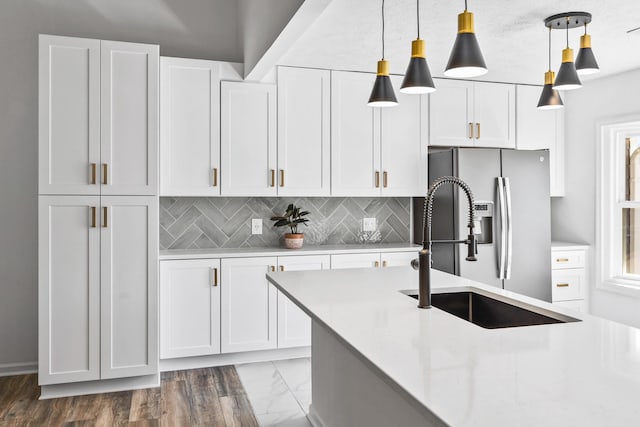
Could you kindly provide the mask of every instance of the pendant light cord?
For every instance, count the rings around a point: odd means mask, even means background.
[[[548,70],[551,71],[551,31],[552,29],[550,25],[549,28],[548,47],[548,63],[549,67]]]
[[[465,9],[463,10],[467,11],[467,0],[465,0]]]
[[[567,17],[566,24],[566,48],[569,48],[569,23],[570,19],[571,18]]]
[[[416,1],[417,7],[417,39],[420,39],[420,13],[419,0]],[[585,31],[586,33],[586,28]]]
[[[382,0],[382,57],[383,61],[385,57],[385,52],[384,47],[385,49],[384,42],[385,25],[384,12],[384,0]]]

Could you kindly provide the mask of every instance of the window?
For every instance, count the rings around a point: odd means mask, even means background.
[[[599,159],[600,163],[599,172],[600,191],[599,196],[598,244],[599,250],[599,276],[601,280],[600,287],[626,292],[640,293],[640,122],[629,122],[602,126]]]

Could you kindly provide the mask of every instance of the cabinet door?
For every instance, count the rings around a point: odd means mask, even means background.
[[[330,196],[330,71],[326,70],[284,67],[278,67],[278,196]]]
[[[39,201],[39,252],[38,256],[39,272],[39,385],[95,380],[100,378],[100,231],[92,220],[92,213],[99,210],[99,196],[40,196]]]
[[[474,146],[486,147],[515,148],[515,85],[507,84],[476,82],[474,86]]]
[[[218,354],[220,351],[220,259],[204,259],[202,260],[169,260],[160,262],[160,359]]]
[[[157,313],[158,227],[158,204],[157,197],[149,196],[102,196],[101,201],[102,206],[100,218],[101,238],[101,373],[102,379],[154,374],[158,372],[157,327],[158,318]]]
[[[311,346],[311,322],[309,316],[288,299],[284,294],[278,291],[278,348],[294,347],[299,346]],[[330,265],[330,255],[321,255],[319,256],[298,256],[278,257],[279,267],[280,271],[306,271],[328,269]]]
[[[157,195],[158,131],[158,89],[159,47],[154,45],[101,41],[101,176],[101,195]]]
[[[219,90],[220,68],[219,63],[210,61],[163,57],[160,61],[160,162],[160,194],[166,196],[215,196],[220,194],[219,179],[220,135]]]
[[[258,258],[238,258],[222,259],[221,264],[222,279],[221,298],[221,352],[227,353],[277,348],[277,291],[275,287],[267,282],[265,275],[269,271],[274,271],[277,264],[277,257],[260,257]]]
[[[331,162],[331,178],[332,196],[375,196],[380,194],[381,179],[380,162],[380,110],[366,105],[375,79],[375,75],[366,73],[340,72],[332,71],[331,98],[331,133],[332,137]]]
[[[429,94],[429,145],[436,146],[473,146],[473,116],[472,112],[473,92],[473,82],[469,81],[438,79],[434,79],[436,91]]]
[[[380,254],[376,252],[377,253],[349,254],[341,254],[331,255],[331,269],[360,268],[365,268],[380,267]]]
[[[92,172],[100,164],[100,40],[40,35],[39,46],[39,194],[100,194],[98,177],[93,178]]]
[[[428,162],[427,143],[428,120],[426,95],[410,95],[399,92],[397,94],[399,104],[392,108],[381,108],[381,146],[382,196],[419,196],[425,194],[427,185],[427,166]],[[399,88],[402,82],[402,77],[392,76],[391,79],[394,87]]]
[[[542,88],[538,86],[526,86],[518,85],[517,90],[516,119],[516,148],[526,150],[549,149],[550,169],[550,196],[564,196],[564,109],[552,110],[540,110],[536,108]]]
[[[277,191],[276,186],[276,86],[272,85],[238,82],[221,82],[221,194],[227,196],[275,196]]]
[[[412,260],[418,257],[419,248],[416,248],[415,251],[407,252],[396,252],[382,253],[380,254],[382,267],[404,266],[409,267]]]

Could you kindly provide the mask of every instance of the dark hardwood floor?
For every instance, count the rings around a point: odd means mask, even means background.
[[[101,394],[45,400],[38,400],[40,392],[36,374],[7,377],[0,377],[0,426],[210,426],[221,427],[228,426],[241,427],[258,425],[251,406],[234,367],[227,366],[163,373],[160,388]]]

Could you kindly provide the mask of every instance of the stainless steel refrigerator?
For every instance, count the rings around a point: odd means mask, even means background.
[[[466,245],[443,243],[433,243],[432,248],[433,268],[550,302],[551,300],[549,160],[548,150],[529,151],[505,149],[462,148],[437,149],[429,153],[429,182],[446,175],[458,177],[468,183],[474,195],[477,220],[480,224],[477,262],[466,262]],[[455,186],[442,186],[435,195],[433,210],[432,240],[455,240],[465,238],[467,233],[467,201]],[[414,198],[414,241],[422,244],[422,210],[423,198]]]

